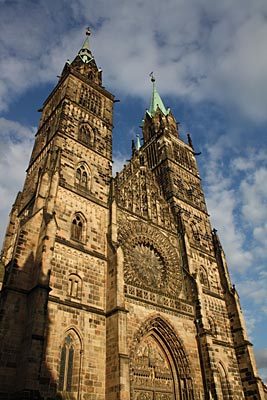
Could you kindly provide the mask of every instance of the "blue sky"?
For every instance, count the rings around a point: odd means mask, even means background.
[[[212,0],[131,0],[78,0],[74,1],[62,0],[10,1],[0,0],[1,11],[0,64],[0,241],[2,241],[11,207],[17,193],[22,187],[40,115],[37,111],[56,83],[66,60],[74,58],[83,43],[85,29],[89,24],[92,32],[90,44],[98,66],[102,68],[104,84],[121,102],[115,104],[114,123],[114,170],[119,169],[130,158],[131,141],[140,130],[141,120],[149,104],[152,90],[149,73],[154,70],[157,86],[165,105],[170,107],[180,125],[180,133],[183,140],[190,132],[196,151],[202,151],[197,159],[212,224],[217,230],[227,257],[231,278],[238,291],[250,339],[253,343],[260,375],[267,381],[267,190],[267,138],[266,134],[267,112],[267,0],[225,0],[219,3]]]

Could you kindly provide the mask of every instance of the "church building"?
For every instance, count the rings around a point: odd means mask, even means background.
[[[267,398],[266,389],[258,374],[252,346],[248,339],[237,292],[231,283],[224,253],[216,231],[211,227],[191,138],[185,143],[179,135],[178,125],[171,110],[164,105],[152,76],[152,95],[150,107],[144,113],[142,128],[143,142],[133,143],[131,160],[112,178],[112,140],[114,96],[102,86],[102,74],[90,50],[88,30],[83,46],[73,61],[66,63],[56,86],[44,103],[23,189],[18,194],[12,209],[2,251],[2,260],[5,270],[0,300],[0,399],[50,400],[54,399],[83,400],[262,400]]]

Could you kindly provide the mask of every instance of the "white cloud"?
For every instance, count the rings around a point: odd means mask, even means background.
[[[212,144],[207,145],[206,152],[203,181],[205,186],[207,204],[213,226],[217,228],[227,259],[232,279],[236,286],[241,298],[241,303],[245,305],[246,324],[249,334],[253,337],[257,328],[266,321],[267,295],[266,252],[267,238],[267,211],[266,158],[262,149],[242,148],[242,156],[235,157],[231,144],[225,137],[221,137]],[[232,160],[228,167],[225,165],[227,158]],[[257,314],[253,310],[257,308]]]
[[[239,171],[243,172],[247,171],[251,171],[255,170],[258,163],[266,164],[266,153],[262,148],[258,148],[255,152],[255,149],[249,148],[247,151],[246,156],[239,156],[234,158],[231,162],[231,166],[235,171]]]
[[[164,2],[156,1],[139,1],[127,2],[120,0],[114,0],[111,8],[106,1],[79,0],[74,3],[64,2],[38,1],[34,4],[28,1],[13,4],[3,3],[0,21],[5,32],[0,41],[1,59],[0,67],[2,102],[0,106],[4,110],[16,94],[38,83],[55,81],[66,59],[74,57],[82,42],[82,26],[91,22],[93,29],[91,41],[97,62],[104,70],[104,77],[111,88],[121,92],[141,96],[148,96],[150,89],[148,74],[154,69],[162,93],[183,96],[188,96],[188,100],[211,100],[254,119],[266,120],[265,105],[267,101],[267,80],[266,76],[267,58],[263,37],[266,37],[267,29],[264,16],[267,10],[267,2],[252,2],[248,0],[226,1],[221,4],[205,0],[200,1],[170,0]]]
[[[266,368],[267,362],[267,349],[258,349],[260,350],[255,350],[255,354],[257,358],[258,364],[258,368]]]
[[[25,171],[29,160],[34,138],[34,128],[24,126],[16,122],[1,118],[0,119],[0,200],[0,243],[2,243],[3,235],[6,229],[9,212],[11,211],[11,206],[14,202],[17,192],[22,189],[22,184],[25,177]]]
[[[113,155],[113,164],[112,168],[113,176],[115,176],[117,172],[118,172],[122,171],[123,167],[123,166],[127,164],[127,159],[129,156],[129,155],[125,153],[121,153],[120,151],[115,151]]]
[[[262,222],[267,220],[267,168],[263,167],[259,167],[254,171],[241,182],[240,189],[243,199],[243,203],[242,210],[244,219],[253,224],[262,224]]]
[[[261,348],[260,349],[256,349],[254,350],[255,356],[257,363],[257,367],[259,371],[261,377],[263,381],[267,384],[267,349]]]
[[[230,171],[224,166],[225,160],[225,156],[229,151],[230,145],[226,138],[222,137],[217,142],[212,145],[207,146],[207,150],[204,168],[204,179],[208,212],[210,213],[212,225],[217,229],[230,265],[238,271],[245,271],[251,264],[252,258],[252,254],[244,249],[244,235],[241,229],[238,229],[235,213],[239,200],[236,188],[233,184],[232,175],[226,172]]]
[[[254,279],[247,277],[243,277],[243,280],[239,283],[238,290],[241,298],[246,299],[247,304],[251,301],[260,309],[260,313],[258,314],[258,318],[263,314],[267,315],[267,274],[265,271],[261,271],[258,275],[256,273]]]

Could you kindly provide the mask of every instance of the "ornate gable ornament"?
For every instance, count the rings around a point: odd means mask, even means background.
[[[147,168],[144,161],[144,157],[140,151],[128,165],[124,167],[123,171],[116,176],[115,181],[115,194],[116,202],[119,207],[148,220],[154,224],[158,225],[173,232],[176,232],[176,225],[169,205],[164,198],[158,185],[149,168]]]

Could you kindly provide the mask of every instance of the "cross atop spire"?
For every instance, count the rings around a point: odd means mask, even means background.
[[[152,117],[154,116],[157,110],[157,108],[159,108],[165,116],[169,114],[170,110],[169,108],[167,109],[166,109],[160,96],[157,90],[155,82],[155,78],[153,74],[153,72],[151,72],[149,76],[151,77],[151,81],[153,85],[153,89],[150,107],[149,109],[150,110],[146,112]]]

